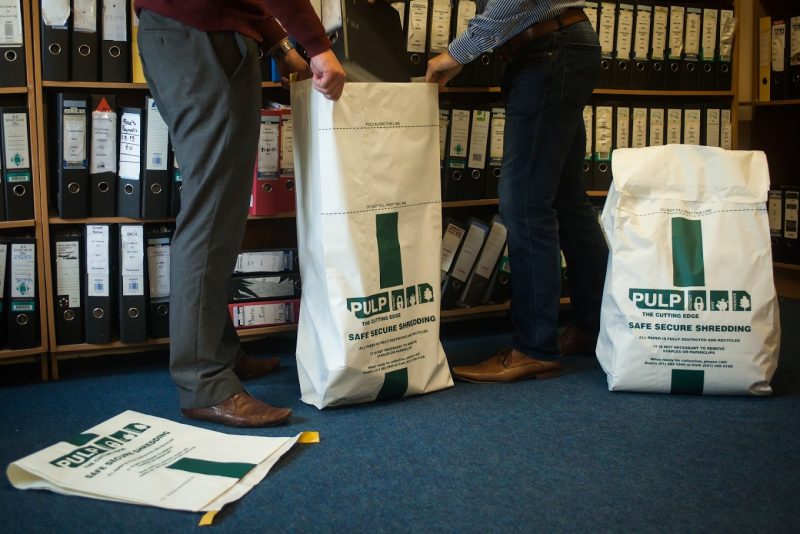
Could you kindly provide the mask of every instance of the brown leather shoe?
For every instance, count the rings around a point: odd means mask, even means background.
[[[263,359],[255,358],[243,353],[237,360],[234,368],[234,372],[240,380],[247,380],[262,377],[275,371],[280,366],[280,361],[278,357],[271,357]]]
[[[596,348],[597,338],[586,333],[571,325],[566,327],[564,331],[558,336],[557,340],[561,354],[566,355],[578,353],[594,354]]]
[[[288,408],[279,408],[271,406],[253,397],[244,390],[218,404],[207,408],[180,409],[184,416],[193,419],[210,421],[229,426],[242,427],[261,427],[272,426],[284,423],[292,414],[292,410]]]
[[[462,380],[471,382],[488,383],[511,382],[524,379],[536,378],[541,379],[558,377],[561,373],[561,364],[557,361],[544,361],[535,359],[511,349],[505,349],[497,355],[476,365],[454,367],[452,371],[453,375]]]

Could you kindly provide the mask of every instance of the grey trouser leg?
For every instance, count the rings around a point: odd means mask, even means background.
[[[183,176],[181,207],[171,248],[170,365],[172,377],[179,389],[181,407],[196,408],[215,405],[243,389],[232,368],[240,348],[227,308],[228,284],[244,235],[258,140],[261,89],[256,44],[252,39],[233,32],[205,33],[149,11],[141,13],[138,40],[145,73],[151,92],[166,123]]]

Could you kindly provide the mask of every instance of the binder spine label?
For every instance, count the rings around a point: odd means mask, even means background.
[[[611,106],[597,106],[595,110],[596,114],[595,127],[595,149],[596,159],[601,160],[610,160],[613,142],[612,137],[612,120],[613,112]]]
[[[440,161],[444,161],[445,157],[446,144],[447,140],[447,135],[449,123],[449,111],[440,109],[439,112],[439,129]]]
[[[681,140],[682,118],[681,109],[677,108],[669,108],[667,114],[667,138],[666,140],[667,144],[680,144]]]
[[[461,282],[465,282],[477,258],[484,241],[488,228],[483,225],[474,224],[471,224],[463,245],[453,268],[452,276]]]
[[[466,232],[464,229],[453,224],[448,224],[442,239],[441,264],[441,269],[443,275],[449,272],[451,266],[457,250]]]
[[[122,296],[139,296],[144,295],[144,231],[142,226],[138,225],[120,225],[121,272],[122,282]]]
[[[12,298],[27,298],[32,299],[36,296],[35,279],[36,264],[35,259],[35,243],[11,243],[11,268],[10,277],[11,289],[10,294]]]
[[[424,53],[426,44],[427,32],[427,24],[428,0],[411,0],[409,3],[409,16],[407,36],[407,51],[414,53]]]
[[[20,0],[9,2],[3,2],[0,6],[0,47],[18,47],[23,45],[22,16],[22,4]]]
[[[254,304],[235,306],[233,307],[234,313],[234,327],[254,327],[281,324],[290,324],[294,322],[294,309],[295,303],[289,302]]]
[[[458,1],[455,37],[460,36],[467,28],[470,21],[476,16],[477,10],[476,2],[469,0],[462,0]]]
[[[727,150],[732,150],[732,134],[731,111],[730,109],[722,109],[720,116],[720,147]]]
[[[282,176],[294,176],[293,138],[293,127],[292,118],[290,113],[286,113],[281,116],[280,141],[280,171]]]
[[[652,48],[651,59],[656,60],[664,60],[666,56],[667,40],[667,32],[669,13],[669,8],[666,6],[655,6],[653,16]]]
[[[121,121],[120,141],[119,176],[122,179],[135,180],[140,180],[141,146],[141,116],[135,113],[123,113]]]
[[[772,22],[772,34],[771,57],[771,68],[773,72],[783,72],[785,65],[785,38],[786,26],[784,20],[781,20]]]
[[[149,287],[151,299],[167,298],[170,294],[170,247],[167,243],[166,244],[150,245],[147,250],[148,258]]]
[[[2,118],[3,122],[3,144],[5,152],[5,166],[7,170],[30,169],[30,159],[27,126],[27,114],[24,112],[10,112],[3,114]]]
[[[450,34],[451,10],[450,0],[433,0],[431,19],[430,53],[441,53],[447,51],[448,47]]]
[[[719,13],[717,9],[707,8],[703,10],[703,31],[701,53],[701,59],[709,61],[713,60],[715,56],[717,41],[717,30]]]
[[[505,108],[493,108],[491,114],[491,128],[489,146],[489,163],[493,166],[500,166],[502,162],[503,154],[504,135],[505,123]]]
[[[652,10],[651,6],[641,5],[637,7],[636,16],[636,27],[634,53],[634,57],[639,60],[646,60],[648,56],[650,45],[650,31],[652,14]]]
[[[56,277],[57,295],[60,297],[66,297],[68,301],[67,307],[72,308],[81,307],[80,288],[80,250],[78,241],[58,241],[56,244]]]
[[[670,5],[669,38],[669,59],[681,59],[683,53],[684,35],[684,23],[685,7],[677,5]]]
[[[106,297],[110,295],[109,288],[110,271],[109,260],[109,227],[106,225],[87,225],[86,229],[87,281],[87,295],[91,297]]]
[[[106,41],[113,41],[124,42],[128,40],[127,35],[127,24],[126,19],[127,7],[127,2],[119,1],[103,0],[102,5],[102,39]]]
[[[155,103],[154,99],[148,97],[147,102],[146,156],[145,164],[147,170],[167,170],[167,156],[169,140],[168,133],[168,128]]]
[[[493,270],[506,242],[507,231],[503,225],[497,222],[494,222],[486,241],[475,269],[476,274],[488,280],[491,276]]]
[[[478,109],[473,112],[472,122],[471,139],[469,150],[468,167],[473,168],[484,169],[486,161],[486,149],[489,132],[490,112]]]
[[[74,0],[73,28],[76,32],[97,33],[97,0]]]
[[[664,109],[660,108],[650,108],[650,117],[649,146],[660,146],[664,144]]]
[[[789,62],[790,66],[795,67],[800,66],[800,16],[795,16],[790,18],[790,55]]]
[[[702,9],[689,7],[686,12],[685,45],[685,53],[687,58],[694,59],[698,58],[700,51],[702,16]]]
[[[51,27],[66,28],[70,13],[70,4],[69,0],[50,0],[41,2],[41,16],[45,25]]]
[[[719,32],[719,60],[729,62],[732,60],[733,40],[735,25],[734,13],[733,10],[721,10],[719,23],[720,27]]]
[[[627,59],[630,57],[631,47],[633,32],[633,5],[627,4],[620,4],[619,7],[617,25],[616,47],[617,57]]]
[[[784,194],[785,198],[784,213],[784,237],[788,239],[798,239],[798,205],[800,194],[798,191],[785,191]]]
[[[450,143],[449,156],[452,158],[465,158],[467,150],[468,142],[470,111],[466,110],[454,109],[452,112],[452,119],[450,135]]]
[[[261,180],[266,179],[276,179],[279,174],[279,132],[280,128],[279,117],[272,115],[262,115],[261,120],[258,149],[257,168],[257,178]]]
[[[647,108],[633,108],[632,133],[632,148],[642,148],[647,146]]]
[[[90,174],[96,174],[109,172],[117,174],[117,152],[116,148],[117,114],[114,112],[94,111],[92,114],[92,136],[90,166]]]
[[[614,39],[615,15],[616,7],[614,3],[608,2],[602,2],[601,5],[599,28],[599,40],[601,47],[601,52],[603,56],[609,57],[613,54],[614,48]]]
[[[616,143],[614,147],[615,149],[623,148],[627,148],[630,146],[629,137],[630,132],[629,130],[630,108],[621,106],[616,109]]]
[[[234,272],[239,273],[268,272],[280,272],[291,271],[294,263],[294,255],[293,251],[287,250],[279,250],[277,251],[266,251],[244,252],[238,255]]]
[[[714,108],[710,108],[706,110],[706,140],[705,145],[708,146],[718,147],[720,139],[720,109]]]
[[[783,215],[783,206],[782,191],[770,190],[768,196],[768,218],[771,237],[781,237],[782,233]]]
[[[584,7],[584,11],[595,33],[597,33],[598,23],[598,6],[596,2],[590,2],[586,1]]]
[[[84,169],[88,168],[86,135],[87,113],[85,101],[75,101],[65,100],[63,111],[63,142],[62,167],[65,169]]]
[[[5,295],[6,265],[7,263],[8,243],[0,243],[0,302],[2,302]]]
[[[684,138],[683,140],[684,144],[698,145],[702,142],[700,137],[701,129],[701,110],[697,109],[685,109],[684,112],[685,115],[684,120]]]

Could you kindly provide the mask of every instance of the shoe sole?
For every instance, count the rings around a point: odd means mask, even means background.
[[[248,424],[239,424],[228,420],[224,420],[214,417],[193,416],[182,412],[183,416],[189,419],[211,422],[225,426],[240,428],[262,428],[278,426],[287,422],[291,417],[292,413],[290,412],[285,418],[258,425]]]
[[[493,384],[518,382],[523,380],[540,379],[542,380],[560,377],[562,373],[561,369],[560,370],[549,371],[536,374],[527,377],[523,377],[513,380],[506,381],[498,380],[477,380],[458,376],[454,374],[453,376],[462,381],[473,383],[489,383]]]

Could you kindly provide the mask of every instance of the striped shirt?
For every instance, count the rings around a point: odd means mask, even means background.
[[[449,52],[460,64],[467,64],[483,53],[498,47],[533,24],[555,17],[572,7],[584,7],[584,0],[477,0],[477,15],[469,24],[467,29],[450,43]]]

